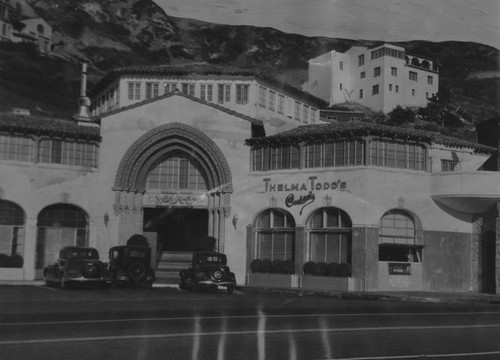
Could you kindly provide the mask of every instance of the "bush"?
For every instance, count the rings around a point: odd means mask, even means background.
[[[262,260],[258,259],[254,259],[251,263],[250,265],[250,269],[252,273],[261,273],[262,271]]]
[[[0,253],[0,267],[9,267],[9,256],[6,254],[2,253],[1,255]]]
[[[324,276],[328,275],[328,265],[324,262],[317,262],[315,265],[315,275],[320,276]]]
[[[263,260],[262,261],[262,273],[268,273],[272,272],[272,261],[267,259]]]
[[[294,262],[290,260],[287,260],[283,262],[282,273],[287,274],[294,274],[295,272],[295,266]]]
[[[341,263],[339,266],[338,272],[339,276],[343,277],[347,277],[351,276],[351,265],[347,263]]]
[[[331,276],[338,276],[339,268],[339,264],[337,263],[329,263],[328,266],[328,275]]]
[[[316,263],[312,261],[308,261],[310,262],[306,262],[303,267],[304,275],[315,275],[315,269]]]
[[[14,268],[22,268],[23,266],[23,258],[21,255],[17,254],[12,254],[9,258],[9,267]]]
[[[283,264],[283,260],[273,260],[271,266],[271,272],[277,274],[282,273]]]
[[[134,234],[128,239],[127,244],[129,246],[149,246],[148,241],[146,237],[140,234]]]

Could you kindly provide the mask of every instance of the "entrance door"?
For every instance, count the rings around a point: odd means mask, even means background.
[[[159,246],[161,251],[168,251],[191,252],[201,250],[200,245],[200,241],[208,236],[208,211],[205,209],[181,208],[144,208],[144,232],[156,232]]]
[[[484,234],[482,241],[481,248],[481,291],[489,293],[495,293],[496,289],[496,269],[495,265],[496,247],[496,234],[490,231]]]

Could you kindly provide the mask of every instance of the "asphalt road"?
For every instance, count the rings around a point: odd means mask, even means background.
[[[500,359],[500,304],[454,304],[390,301],[342,300],[324,296],[300,296],[293,294],[267,294],[240,292],[230,295],[220,292],[202,292],[180,291],[174,288],[155,288],[148,290],[62,290],[38,286],[0,286],[0,356],[1,360],[16,359],[121,359],[190,359],[195,360],[218,359],[256,359],[261,360],[292,359]]]

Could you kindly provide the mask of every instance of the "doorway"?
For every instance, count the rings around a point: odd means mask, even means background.
[[[496,252],[496,235],[493,231],[489,231],[484,234],[482,239],[481,246],[481,291],[487,293],[496,293],[496,268],[495,264]]]

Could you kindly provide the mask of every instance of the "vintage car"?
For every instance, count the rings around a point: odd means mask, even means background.
[[[180,280],[179,287],[182,289],[189,288],[196,290],[202,287],[211,287],[213,288],[226,287],[227,293],[232,294],[236,284],[235,275],[232,273],[227,265],[227,258],[225,254],[214,252],[195,252],[192,257],[192,261],[188,269],[180,271]]]
[[[109,251],[109,269],[111,273],[112,285],[116,287],[124,286],[143,287],[151,288],[155,278],[155,272],[151,265],[151,248],[147,246],[137,246],[123,245],[112,247]]]
[[[89,247],[67,246],[61,249],[59,253],[59,257],[54,264],[46,266],[43,271],[44,281],[47,286],[58,285],[65,290],[72,285],[96,284],[105,287],[110,284],[111,278],[106,264],[99,259],[98,251],[94,248]]]

